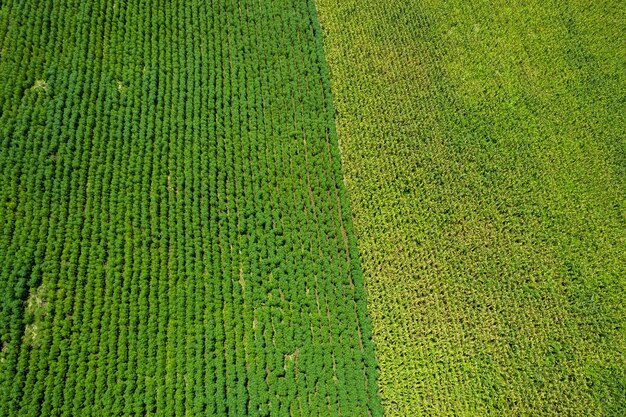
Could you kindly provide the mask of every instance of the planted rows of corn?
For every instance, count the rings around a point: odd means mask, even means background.
[[[386,416],[626,416],[626,87],[626,51],[623,40],[626,29],[626,2],[614,0],[587,2],[568,1],[368,0],[316,0],[330,71],[344,174],[358,240],[380,373],[379,384]]]

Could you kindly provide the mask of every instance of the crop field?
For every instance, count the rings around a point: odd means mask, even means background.
[[[626,102],[626,2],[611,0],[589,1],[554,1],[316,0],[330,74],[343,167],[360,253],[377,357],[383,407],[387,416],[626,416]]]
[[[613,0],[582,1],[354,0],[95,0],[0,0],[0,417],[9,416],[422,416],[626,416],[626,3]]]
[[[340,164],[328,78],[314,4],[309,1],[61,1],[6,1],[0,2],[0,416],[243,415],[381,415],[376,378],[376,364],[366,308],[361,271]]]

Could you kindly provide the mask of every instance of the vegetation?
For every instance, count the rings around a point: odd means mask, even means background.
[[[0,3],[0,416],[97,415],[380,415],[374,351],[367,317],[361,272],[342,176],[321,39],[313,2],[277,1],[61,1],[7,1]]]
[[[316,0],[330,71],[344,171],[358,239],[379,365],[381,393],[387,416],[497,415],[626,416],[626,146],[626,51],[622,37],[626,30],[626,3],[613,0],[586,2],[510,2],[358,0],[340,1]]]

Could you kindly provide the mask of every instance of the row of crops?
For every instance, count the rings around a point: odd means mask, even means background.
[[[379,384],[386,416],[626,416],[626,70],[626,3],[622,1],[560,1],[316,0],[330,72],[343,167],[359,245],[380,372]]]
[[[249,1],[39,1],[5,1],[0,4],[0,396],[0,416],[97,415],[380,415],[375,359],[356,244],[343,183],[326,68],[313,3],[279,0]]]

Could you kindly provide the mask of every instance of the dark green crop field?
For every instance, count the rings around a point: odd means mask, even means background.
[[[349,0],[316,0],[319,16],[324,33],[341,154],[360,252],[380,372],[379,381],[385,413],[390,416],[626,416],[626,2],[613,0],[585,1]]]
[[[380,415],[375,358],[367,319],[361,271],[342,176],[321,37],[312,1],[61,1],[0,1],[0,416],[254,415]]]

